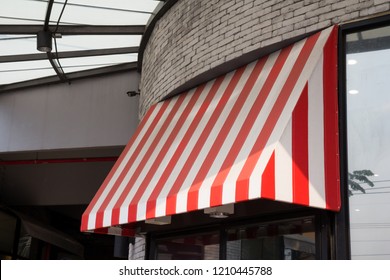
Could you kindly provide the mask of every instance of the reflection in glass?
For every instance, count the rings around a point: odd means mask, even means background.
[[[161,260],[215,260],[219,259],[219,234],[215,232],[211,233],[202,233],[194,235],[189,235],[177,237],[158,240],[156,246],[156,259]]]
[[[315,259],[315,227],[313,218],[306,218],[304,219],[292,220],[276,223],[272,223],[248,226],[228,230],[227,255],[227,259],[256,260],[282,260],[280,259],[306,260]]]
[[[347,45],[346,67],[347,71],[347,94],[348,158],[349,180],[354,179],[355,188],[349,188],[350,194],[349,199],[350,207],[351,241],[352,259],[390,259],[390,145],[390,94],[389,90],[390,86],[390,26],[349,34],[346,39]],[[359,179],[350,175],[363,175],[367,178]]]

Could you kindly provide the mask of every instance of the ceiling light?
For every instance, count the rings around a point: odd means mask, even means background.
[[[41,51],[42,52],[51,52],[52,48],[52,35],[50,31],[46,31],[42,30],[37,33],[37,50]]]
[[[226,204],[228,205],[224,205],[216,207],[208,208],[204,209],[204,213],[209,215],[212,218],[226,218],[230,216],[232,214],[234,214],[234,204]]]
[[[360,92],[357,90],[349,90],[348,93],[352,95],[358,94]]]
[[[348,65],[353,65],[357,64],[357,60],[353,59],[349,59],[347,62]]]

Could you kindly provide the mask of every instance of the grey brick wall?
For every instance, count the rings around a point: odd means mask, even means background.
[[[144,52],[140,87],[141,91],[140,104],[140,116],[142,116],[150,106],[190,79],[225,62],[238,57],[253,50],[268,46],[272,44],[335,24],[341,24],[346,22],[389,12],[390,8],[390,0],[196,0],[179,0],[157,23]]]
[[[136,238],[135,236],[135,241],[133,245],[131,244],[129,247],[129,259],[132,260],[144,260],[145,258],[145,254],[146,250],[145,245],[146,244],[145,239],[143,236],[137,236]]]

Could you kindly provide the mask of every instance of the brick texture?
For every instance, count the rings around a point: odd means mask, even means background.
[[[221,64],[251,51],[335,24],[339,24],[358,19],[372,16],[390,11],[390,1],[382,0],[260,0],[180,0],[157,22],[144,52],[140,88],[141,92],[139,113],[141,118],[149,107],[160,100],[173,90],[196,76]]]

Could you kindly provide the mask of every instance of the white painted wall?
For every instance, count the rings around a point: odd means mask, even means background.
[[[137,90],[139,83],[139,73],[133,72],[122,73],[73,81],[72,84],[57,84],[10,92],[0,94],[0,152],[38,151],[43,150],[81,148],[125,145],[128,141],[138,125],[138,97],[130,97],[125,93],[130,90]]]

